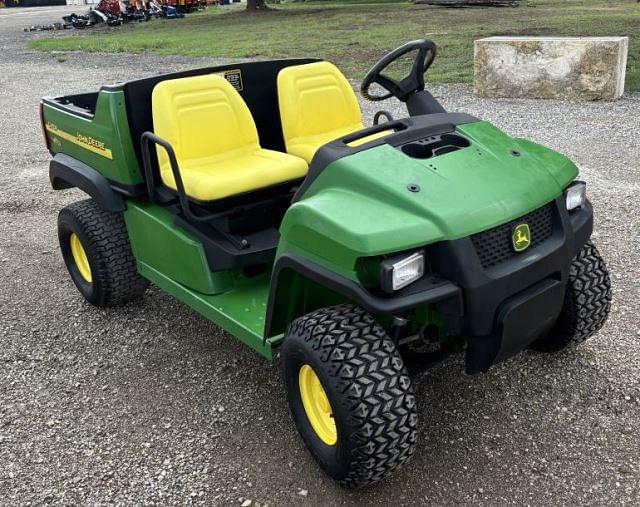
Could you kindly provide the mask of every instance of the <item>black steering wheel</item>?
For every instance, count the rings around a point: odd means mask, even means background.
[[[362,96],[366,99],[372,101],[381,101],[394,96],[404,102],[408,96],[415,92],[425,90],[424,75],[434,61],[436,54],[436,46],[434,42],[424,39],[409,42],[390,52],[371,68],[363,80],[360,89]],[[416,50],[416,55],[410,71],[406,77],[399,81],[387,76],[382,73],[389,65],[404,55]],[[369,89],[374,83],[379,85],[389,92],[379,95],[371,94]]]

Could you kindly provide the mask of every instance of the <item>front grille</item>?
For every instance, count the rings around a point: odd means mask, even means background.
[[[518,255],[513,249],[512,238],[513,227],[521,223],[529,224],[531,235],[531,244],[525,253],[545,242],[553,235],[553,219],[554,215],[552,202],[530,213],[510,222],[482,232],[472,235],[471,239],[483,267],[488,268],[506,261]]]

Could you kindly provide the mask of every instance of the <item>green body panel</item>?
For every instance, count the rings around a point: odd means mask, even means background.
[[[287,252],[298,254],[352,280],[357,280],[356,263],[359,258],[397,252],[444,240],[461,238],[515,219],[555,199],[578,174],[576,166],[565,156],[531,142],[512,138],[486,121],[461,125],[456,131],[472,141],[470,147],[429,159],[412,159],[398,149],[386,144],[336,160],[321,173],[301,199],[288,210],[281,227],[281,241],[277,255]],[[420,192],[409,192],[408,184],[419,184]],[[520,156],[511,155],[516,150]]]
[[[158,205],[128,200],[124,216],[134,256],[140,262],[160,272],[178,283],[203,294],[217,294],[230,290],[234,285],[234,272],[222,272],[212,273],[209,269],[202,243],[174,224],[174,215]]]
[[[169,294],[195,310],[235,337],[255,350],[267,359],[272,359],[272,348],[283,340],[281,335],[264,341],[263,337],[266,305],[269,288],[269,282],[268,273],[264,276],[255,278],[238,280],[235,288],[226,293],[215,295],[207,295],[191,290],[143,262],[138,261],[138,269],[140,274]]]
[[[159,205],[128,199],[124,216],[133,253],[141,274],[167,292],[206,317],[266,357],[271,358],[271,349],[282,341],[281,331],[268,338],[264,337],[266,312],[270,286],[270,270],[253,277],[246,277],[241,269],[222,272],[210,272],[202,243],[174,223],[174,215]],[[335,305],[347,301],[343,297],[324,287],[287,270],[282,275],[279,286],[284,294],[278,299],[282,305],[277,318],[282,321],[282,330],[294,318],[312,308]]]
[[[132,249],[140,273],[162,289],[197,311],[266,357],[271,359],[271,348],[281,341],[282,337],[275,337],[269,340],[263,338],[270,277],[269,271],[251,278],[244,276],[240,270],[223,272],[211,272],[201,243],[173,223],[173,215],[158,205],[128,200],[124,215]]]
[[[98,94],[95,113],[92,119],[87,119],[72,112],[66,111],[45,104],[43,108],[45,128],[50,142],[50,148],[53,153],[63,153],[79,160],[96,170],[111,181],[125,185],[135,185],[143,182],[142,174],[134,150],[128,124],[123,91],[102,91]]]

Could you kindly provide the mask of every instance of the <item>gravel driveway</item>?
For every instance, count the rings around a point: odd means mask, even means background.
[[[54,21],[71,7],[0,11],[0,143],[0,310],[0,504],[158,503],[239,504],[248,499],[261,504],[528,504],[637,504],[640,497],[640,270],[638,200],[640,193],[640,93],[610,104],[491,100],[478,100],[467,86],[436,87],[435,92],[449,110],[460,110],[484,117],[514,135],[526,137],[560,150],[581,164],[596,211],[595,240],[611,269],[616,298],[608,325],[578,351],[550,356],[526,352],[480,376],[464,376],[458,357],[415,379],[421,429],[417,454],[407,467],[383,483],[359,492],[342,491],[322,475],[298,438],[286,405],[278,365],[268,363],[191,310],[154,288],[140,304],[114,309],[97,309],[82,301],[67,274],[58,250],[55,225],[58,209],[83,195],[75,191],[53,192],[47,178],[49,155],[45,150],[38,118],[38,99],[44,95],[96,89],[102,84],[212,62],[205,60],[117,55],[41,54],[24,49],[26,39],[40,35],[22,33],[22,26]],[[399,115],[401,108],[384,106]],[[373,109],[364,105],[369,120]]]

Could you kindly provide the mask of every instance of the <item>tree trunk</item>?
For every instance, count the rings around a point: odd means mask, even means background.
[[[268,8],[265,1],[266,0],[247,0],[247,3],[246,10],[252,11],[269,9]]]

